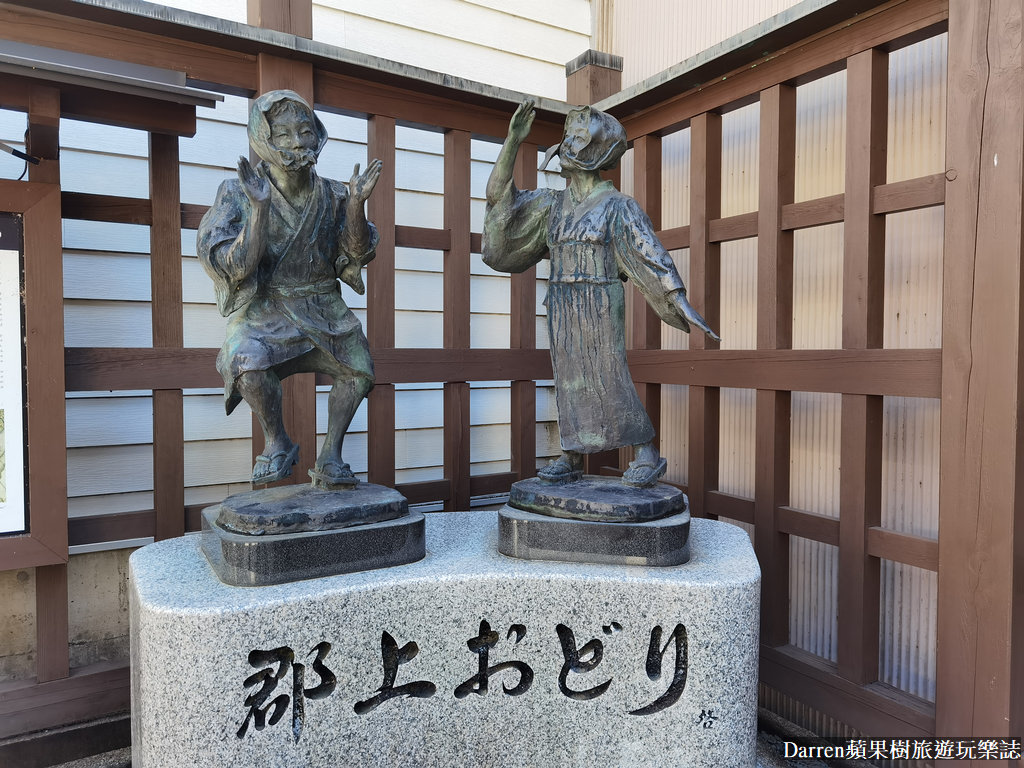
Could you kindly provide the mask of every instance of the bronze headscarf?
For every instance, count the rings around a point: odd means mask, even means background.
[[[296,92],[289,90],[274,90],[263,94],[255,100],[250,111],[248,126],[249,141],[253,149],[260,158],[269,163],[277,163],[277,156],[280,150],[271,143],[271,130],[269,122],[269,113],[277,104],[286,101],[291,102],[308,116],[314,126],[318,139],[318,145],[314,153],[318,156],[328,140],[327,130],[306,101]]]
[[[626,132],[620,122],[611,115],[588,106],[569,111],[565,122],[564,137],[561,144],[550,147],[540,168],[544,169],[556,153],[567,164],[588,171],[613,169],[627,148]]]

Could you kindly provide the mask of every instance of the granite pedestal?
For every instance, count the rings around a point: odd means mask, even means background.
[[[410,513],[406,499],[392,488],[363,483],[350,490],[326,491],[306,485],[291,485],[236,494],[202,511],[203,551],[221,582],[235,586],[260,586],[405,564],[424,557],[424,516],[420,513]]]
[[[197,536],[154,543],[134,553],[130,562],[133,768],[395,766],[663,766],[753,768],[755,761],[759,569],[746,533],[718,521],[692,520],[690,563],[676,567],[654,568],[516,560],[497,553],[497,514],[489,512],[431,514],[425,559],[409,565],[252,589],[221,584],[200,551]]]

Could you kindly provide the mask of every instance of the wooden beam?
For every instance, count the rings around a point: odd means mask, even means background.
[[[68,391],[93,391],[159,388],[173,382],[183,388],[211,388],[223,384],[214,366],[218,349],[188,348],[181,350],[141,348],[66,348],[64,352]],[[551,379],[552,373],[548,350],[469,349],[471,350],[411,349],[381,350],[373,351],[378,384],[462,381],[509,381],[520,377],[532,379]]]
[[[754,237],[758,236],[758,212],[754,211],[725,218],[716,219],[709,222],[709,240],[714,243],[718,243]]]
[[[885,217],[872,213],[873,188],[885,181],[888,78],[888,57],[882,50],[868,50],[849,58],[847,66],[847,133],[844,242],[842,343],[845,350],[881,349],[885,266]],[[838,585],[838,666],[840,674],[861,685],[878,679],[880,603],[880,562],[866,552],[867,528],[881,524],[882,398],[878,396],[843,394],[841,408],[841,447],[839,568],[843,576]]]
[[[510,385],[511,431],[511,467],[518,480],[535,476],[537,467],[536,424],[536,385],[533,380],[517,377]],[[536,345],[537,299],[536,267],[532,267],[524,272],[512,274],[510,278],[510,349],[534,349]],[[514,182],[521,189],[534,189],[537,185],[537,161],[538,149],[536,144],[527,143],[520,146],[514,169]]]
[[[753,500],[717,491],[708,491],[706,495],[707,515],[715,517],[723,517],[750,524],[756,524],[755,509],[755,504]]]
[[[399,225],[395,225],[395,246],[438,250],[448,250],[451,246],[451,232],[445,229],[436,229]]]
[[[151,252],[151,278],[153,347],[181,348],[183,343],[182,271],[178,137],[161,134],[150,134],[150,197],[152,201]],[[184,464],[183,393],[180,387],[168,386],[153,390],[153,469],[157,540],[181,536],[185,530],[184,507]]]
[[[690,243],[690,230],[689,225],[658,231],[657,236],[665,248],[670,251],[679,249],[688,248]]]
[[[783,206],[781,229],[786,230],[791,230],[842,222],[844,218],[844,194],[839,194],[796,203],[790,203]]]
[[[714,113],[702,113],[691,120],[690,217],[690,274],[689,299],[696,310],[702,314],[712,328],[718,328],[720,319],[720,246],[710,240],[709,221],[720,218],[721,202],[721,116]],[[706,514],[706,492],[717,489],[719,461],[719,411],[720,393],[717,386],[691,385],[689,391],[689,454],[688,481],[691,512],[698,517]],[[717,349],[718,343],[700,333],[692,333],[689,341],[691,350]]]
[[[635,381],[710,387],[716,386],[752,389],[925,397],[940,397],[941,351],[934,349],[886,349],[882,350],[749,350],[630,351],[629,356],[631,373]]]
[[[118,60],[185,72],[189,78],[202,82],[215,83],[250,92],[256,89],[256,56],[216,45],[200,44],[104,23],[26,8],[6,6],[0,7],[0,25],[4,39],[107,58],[115,52]]]
[[[395,348],[395,257],[396,239],[395,216],[395,166],[396,150],[395,121],[389,117],[374,116],[368,121],[368,159],[380,159],[383,164],[380,178],[368,203],[369,218],[377,227],[380,237],[374,261],[367,267],[367,337],[372,350]],[[368,400],[368,475],[370,482],[393,488],[395,481],[395,392],[393,384],[379,383],[370,393]]]
[[[937,732],[942,736],[963,733],[1015,738],[1024,731],[1024,530],[1020,409],[1024,363],[1022,351],[1022,190],[1021,167],[1024,162],[1024,94],[1019,86],[1024,76],[1020,54],[1022,13],[1018,0],[952,0],[950,17],[945,167],[949,169],[945,209],[942,337],[943,351],[940,435],[938,593],[936,684]]]
[[[872,213],[883,214],[913,210],[943,204],[945,197],[946,176],[942,173],[886,184],[880,184],[875,187],[872,202]]]
[[[444,151],[444,225],[451,233],[451,248],[445,252],[443,287],[443,341],[446,350],[467,350],[470,346],[470,201],[471,145],[469,132],[453,129],[445,134]],[[470,485],[470,389],[468,379],[444,384],[444,459],[445,477],[451,483],[452,495],[446,502],[445,510],[469,510],[471,492]]]
[[[783,505],[776,510],[776,523],[779,531],[788,535],[796,536],[834,546],[840,546],[840,524],[838,518],[797,509]]]
[[[935,734],[935,709],[927,702],[880,683],[859,686],[838,675],[834,665],[792,646],[772,647],[762,644],[760,655],[760,679],[762,683],[865,734],[875,737],[927,737]]]
[[[348,112],[389,116],[406,123],[438,127],[448,130],[464,131],[487,138],[502,139],[506,136],[512,105],[504,105],[499,109],[458,101],[458,93],[448,98],[411,87],[403,88],[358,77],[317,69],[315,73],[316,103],[326,108]],[[560,142],[564,117],[538,115],[531,130],[531,140],[545,147]]]
[[[939,555],[938,540],[896,532],[877,527],[870,527],[867,532],[867,550],[871,556],[905,564],[932,571],[938,571]]]
[[[73,723],[126,711],[129,706],[129,664],[125,662],[120,664],[102,663],[77,669],[63,679],[48,682],[24,681],[0,683],[0,739],[40,730],[55,728]]]
[[[152,224],[152,205],[150,199],[142,199],[62,191],[61,196],[62,214],[64,218],[106,222],[148,225]]]

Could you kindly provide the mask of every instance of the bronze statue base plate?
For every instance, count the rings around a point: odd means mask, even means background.
[[[406,499],[393,489],[371,484],[362,484],[352,491],[323,491],[307,486],[284,486],[234,495],[202,511],[202,549],[213,570],[222,582],[233,586],[261,586],[401,565],[422,559],[425,554],[423,514],[409,512]]]
[[[642,488],[626,485],[618,478],[602,476],[586,475],[577,481],[555,484],[535,478],[518,481],[512,485],[508,502],[509,507],[552,517],[614,523],[651,521],[676,514],[686,509],[686,499],[682,491],[670,485],[662,484]]]
[[[507,504],[499,510],[499,553],[521,559],[654,567],[674,566],[688,562],[690,558],[689,538],[690,516],[684,502],[683,510],[671,516],[644,522],[600,522],[559,518],[516,509]]]

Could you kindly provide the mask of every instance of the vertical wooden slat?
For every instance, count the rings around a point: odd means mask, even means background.
[[[710,242],[709,221],[721,217],[721,116],[715,113],[704,113],[691,119],[690,279],[688,291],[691,303],[715,329],[719,324],[720,310],[720,245]],[[720,394],[717,387],[689,386],[689,447],[688,488],[691,511],[695,516],[705,516],[707,491],[716,489],[718,484],[719,452],[719,412]],[[717,349],[718,343],[698,332],[690,335],[690,349]]]
[[[445,133],[444,156],[444,223],[451,236],[450,249],[445,253],[444,274],[444,321],[443,328],[444,346],[448,349],[468,349],[470,344],[470,135],[468,131],[452,130]],[[470,390],[467,382],[450,382],[444,386],[444,471],[452,489],[445,507],[451,510],[468,509],[470,500]]]
[[[781,228],[782,206],[792,203],[794,196],[796,107],[795,87],[780,85],[763,91],[760,100],[760,136],[759,159],[757,341],[758,349],[789,349],[792,344],[793,234]],[[755,456],[755,546],[762,570],[761,642],[771,646],[787,644],[789,635],[789,536],[778,531],[775,510],[789,503],[791,393],[782,391],[758,390],[756,396]]]
[[[634,197],[650,218],[655,231],[661,229],[662,211],[662,144],[660,136],[646,135],[633,140]],[[661,319],[635,287],[631,286],[627,292],[628,334],[628,347],[632,349],[659,349],[661,345]],[[661,385],[648,383],[636,385],[638,395],[648,414],[655,429],[655,445],[660,444],[661,400]],[[631,447],[624,447],[620,452],[620,466],[625,466],[633,459]]]
[[[395,166],[396,153],[395,120],[389,117],[373,116],[368,124],[368,161],[378,157],[383,164],[380,178],[367,205],[369,218],[376,226],[380,236],[375,259],[367,268],[367,335],[371,350],[395,348]],[[377,384],[368,397],[368,473],[370,481],[391,487],[395,485],[395,389],[393,384]]]
[[[301,484],[309,481],[308,470],[314,466],[316,457],[316,405],[315,374],[304,373],[291,376],[284,380],[282,410],[286,429],[291,440],[300,445],[300,452],[291,476],[274,485]],[[260,53],[257,57],[258,94],[277,89],[291,89],[313,105],[313,72],[311,63]],[[253,457],[259,455],[264,449],[263,435],[257,419],[253,415]]]
[[[936,689],[936,730],[941,737],[964,733],[1019,737],[1024,731],[1024,532],[1021,411],[1024,358],[1021,351],[1022,323],[1022,178],[1024,135],[1021,45],[1022,10],[1019,0],[954,0],[949,7],[946,173],[942,337],[942,399],[940,431],[939,542]]]
[[[622,68],[621,58],[602,54],[597,51],[588,51],[588,63],[567,75],[566,90],[566,99],[570,104],[585,105],[593,104],[621,90]],[[584,471],[589,474],[599,474],[603,466],[622,466],[633,458],[631,447],[589,454],[584,457]],[[620,187],[620,166],[601,172],[602,179],[611,181],[616,187]],[[635,291],[627,291],[627,328],[630,322],[629,315],[632,300],[639,297]],[[660,420],[658,412],[650,413],[655,429],[659,427]],[[640,394],[642,401],[650,392],[642,390]],[[656,208],[660,214],[660,196]],[[660,400],[657,405],[660,410]]]
[[[26,332],[29,340],[26,351],[28,382],[27,424],[30,437],[28,447],[30,527],[35,525],[32,508],[53,507],[63,510],[60,515],[47,516],[62,529],[59,538],[64,555],[67,551],[66,430],[64,400],[62,303],[63,299],[61,255],[59,248],[35,248],[36,244],[25,239]],[[36,677],[39,683],[67,677],[69,670],[69,633],[67,565],[63,563],[36,568]],[[55,88],[34,85],[30,98],[26,147],[28,153],[42,159],[38,166],[29,165],[29,181],[60,184],[59,144],[60,92]],[[56,199],[53,226],[60,227],[59,199]],[[41,324],[43,311],[50,317]]]
[[[179,177],[179,146],[177,137],[163,134],[150,134],[150,194],[152,209],[151,242],[151,260],[152,330],[154,347],[182,348],[183,340],[181,227]],[[153,390],[153,460],[155,527],[155,538],[159,540],[183,535],[185,530],[184,483],[183,395],[181,388]]]
[[[888,54],[870,49],[850,58],[847,63],[847,110],[842,342],[845,349],[881,348],[882,339],[885,249],[885,217],[871,213],[873,186],[885,183],[888,74]],[[843,394],[841,408],[840,524],[837,658],[840,674],[858,684],[877,680],[880,609],[880,561],[867,553],[867,529],[881,523],[882,397]]]
[[[312,38],[312,0],[247,0],[247,18],[249,24],[308,38]]]
[[[520,480],[536,475],[536,383],[531,380],[511,381],[510,401],[511,411],[511,469]],[[511,275],[510,294],[511,311],[510,328],[510,349],[534,349],[536,345],[536,268],[532,267],[526,271]],[[534,189],[537,185],[538,152],[536,144],[521,144],[514,170],[514,180],[519,189]]]

